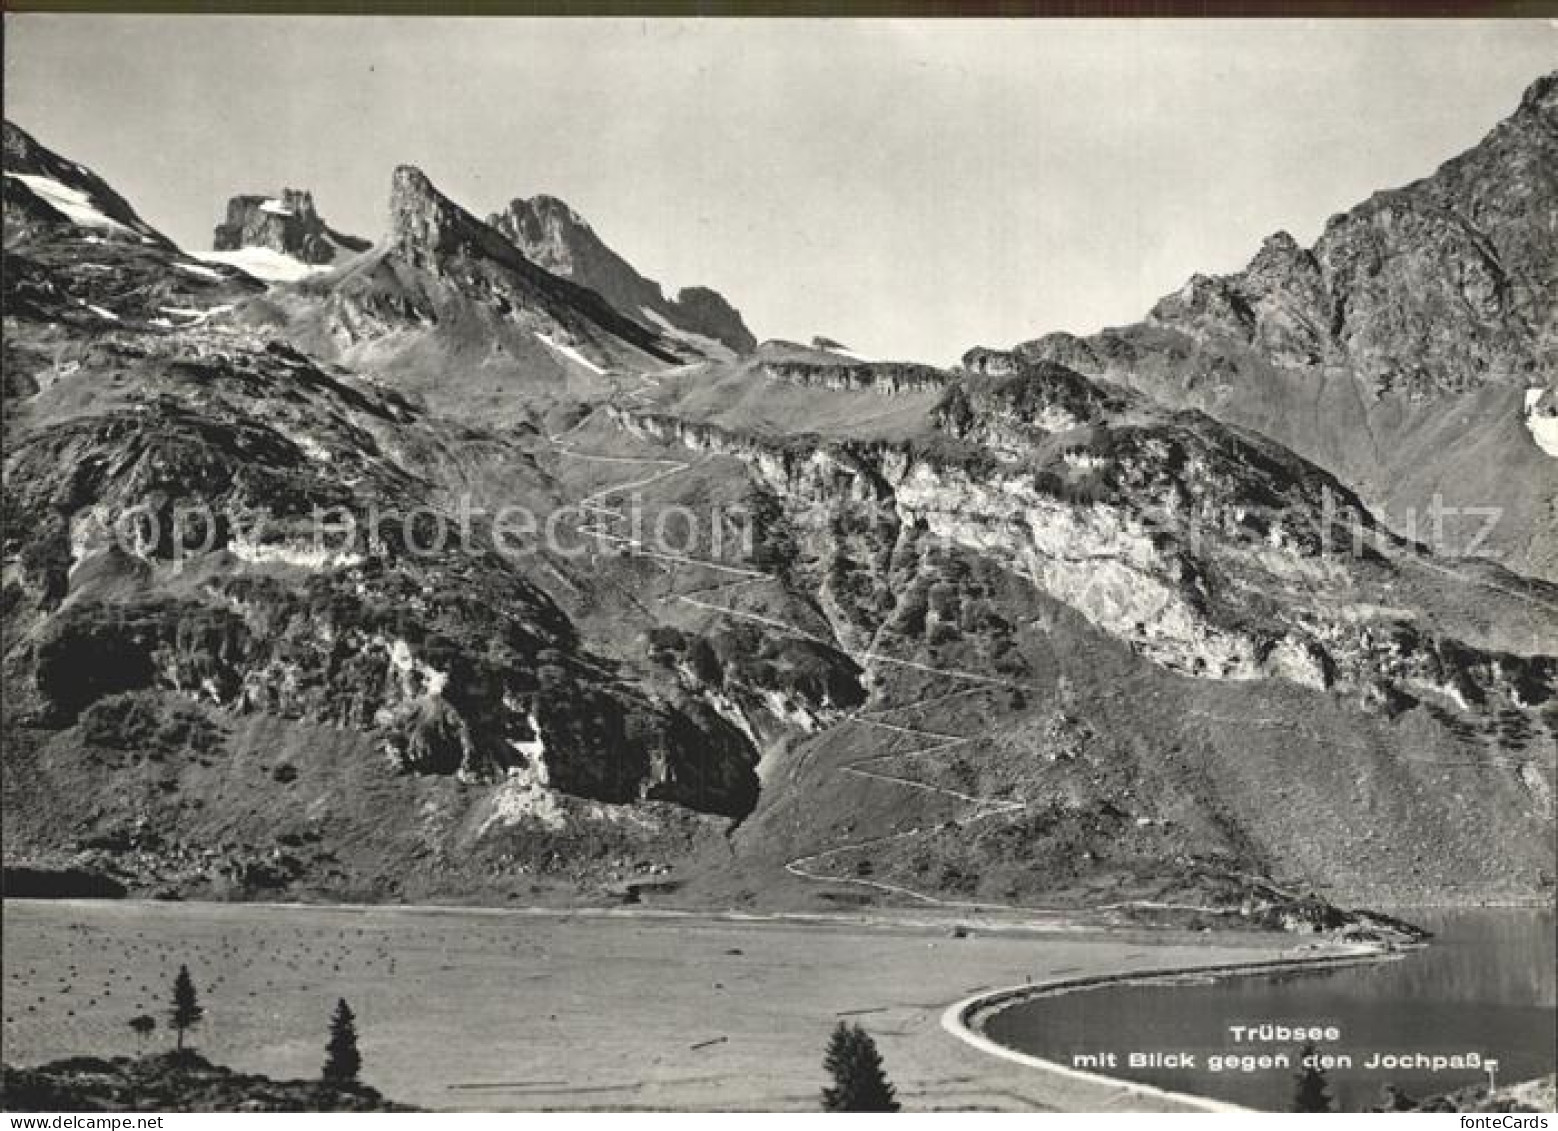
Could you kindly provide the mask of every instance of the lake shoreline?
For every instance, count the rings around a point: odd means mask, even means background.
[[[1255,960],[1250,962],[1089,975],[1037,984],[1027,983],[975,995],[949,1006],[942,1016],[941,1026],[953,1036],[990,1055],[1061,1076],[1134,1091],[1209,1112],[1249,1112],[1257,1110],[1230,1102],[1077,1068],[1015,1049],[992,1039],[985,1028],[989,1021],[1006,1009],[1044,997],[1089,990],[1103,986],[1169,982],[1189,978],[1229,978],[1395,960],[1404,947],[1377,944],[1348,944],[1353,950],[1300,958]]]
[[[228,981],[212,998],[221,1029],[210,1051],[224,1062],[281,1079],[307,1075],[324,1006],[345,995],[364,1014],[374,1083],[390,1097],[425,1108],[720,1110],[738,1093],[763,1110],[802,1110],[813,1102],[821,1043],[837,1020],[862,1022],[877,1038],[907,1107],[991,1110],[1234,1110],[1232,1102],[1076,1068],[1001,1045],[985,1032],[990,1019],[1033,998],[1114,985],[1250,977],[1282,971],[1389,962],[1423,946],[1256,932],[1213,932],[922,912],[771,913],[612,906],[583,908],[105,900],[4,900],[6,968],[38,967],[37,989],[69,968],[77,1005],[97,979],[164,985],[166,963],[187,961],[202,976]],[[6,1018],[7,1053],[32,1062],[112,1048],[124,1017],[65,1024],[51,990],[36,1001],[47,1017]],[[547,1038],[538,1044],[516,1029],[515,1017],[538,1021]],[[631,1027],[610,1022],[626,999],[638,1007]],[[88,939],[96,946],[60,957],[59,944]],[[584,1065],[569,1048],[601,1051]],[[427,1003],[450,1002],[432,1016]]]
[[[875,907],[856,911],[774,911],[625,904],[605,904],[501,906],[492,904],[166,899],[145,897],[51,896],[45,897],[0,895],[0,903],[81,907],[136,907],[156,912],[177,908],[246,909],[370,916],[391,913],[430,917],[466,916],[496,919],[585,919],[695,923],[760,924],[922,931],[965,931],[971,934],[1067,935],[1094,934],[1114,938],[1171,941],[1193,937],[1211,948],[1242,945],[1259,946],[1280,940],[1313,940],[1315,945],[1325,944],[1325,935],[1308,935],[1242,923],[1199,931],[1176,923],[1145,920],[1116,923],[1097,917],[1087,909],[1017,912],[995,908],[985,910]]]
[[[214,1060],[275,1078],[305,1077],[314,1070],[325,1011],[341,995],[360,1013],[367,1081],[395,1100],[430,1109],[815,1110],[822,1046],[839,1020],[862,1023],[875,1036],[906,1108],[977,1110],[1197,1110],[1195,1105],[1119,1083],[1069,1079],[1035,1071],[950,1038],[938,1022],[949,1004],[1022,979],[1049,980],[1067,971],[1115,975],[1295,957],[1308,944],[1283,935],[1205,936],[1154,929],[1086,929],[1050,923],[981,923],[965,936],[954,929],[968,917],[755,916],[622,908],[570,911],[504,908],[344,906],[102,901],[6,900],[5,966],[23,980],[6,1031],[7,1059],[30,1064],[121,1045],[125,1015],[161,996],[169,971],[185,961],[210,990],[213,1026],[200,1045]],[[108,983],[116,989],[110,1010],[82,1011],[82,998]],[[144,984],[153,997],[120,998],[120,987]],[[614,1022],[626,1000],[635,1003],[633,1024]],[[74,993],[56,997],[67,971]],[[39,1012],[23,1013],[29,991]]]
[[[1431,1103],[1471,1103],[1480,1063],[1500,1064],[1501,1091],[1550,1082],[1558,1055],[1553,1048],[1552,913],[1547,907],[1461,909],[1436,915],[1421,905],[1390,909],[1433,930],[1433,944],[1363,946],[1303,956],[1183,969],[1078,975],[973,995],[948,1010],[942,1022],[948,1031],[987,1052],[1037,1069],[1140,1088],[1219,1111],[1231,1106],[1280,1111],[1292,1087],[1247,1055],[1236,1068],[1226,1063],[1241,1048],[1218,1029],[1218,1018],[1302,1018],[1326,1026],[1327,1042],[1347,1034],[1327,1065],[1337,1110],[1367,1111],[1412,1095]],[[1285,1071],[1289,1061],[1275,1056],[1276,1070]],[[1097,1001],[1072,998],[1096,990]]]

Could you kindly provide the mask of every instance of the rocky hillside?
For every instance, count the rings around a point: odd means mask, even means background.
[[[6,865],[52,875],[98,876],[131,893],[560,901],[609,897],[773,909],[887,903],[1317,929],[1390,930],[1340,913],[1337,902],[1552,897],[1554,751],[1558,748],[1558,588],[1492,562],[1445,557],[1381,517],[1342,475],[1122,370],[1106,378],[1032,348],[971,351],[957,369],[860,360],[835,343],[765,343],[740,356],[709,356],[555,273],[404,166],[392,176],[388,230],[371,250],[269,290],[239,272],[195,265],[152,237],[113,243],[66,218],[39,224],[26,197],[7,221],[4,644]],[[185,318],[150,313],[181,288],[206,294]],[[497,512],[518,505],[534,518],[517,549]]]
[[[666,298],[659,284],[646,278],[601,240],[590,225],[563,201],[541,194],[530,199],[516,198],[501,212],[489,217],[488,223],[511,240],[527,258],[549,271],[597,292],[622,314],[664,333],[701,354],[719,356],[723,353],[746,354],[755,348],[756,340],[738,313],[718,292],[704,287],[683,288],[672,300]]]
[[[1169,669],[1213,679],[1282,678],[1322,690],[1341,685],[1402,703],[1412,689],[1461,704],[1505,700],[1516,709],[1538,708],[1558,697],[1558,666],[1551,657],[1526,655],[1531,628],[1558,629],[1558,587],[1491,567],[1442,565],[1376,522],[1356,496],[1326,473],[1263,437],[1228,429],[1200,413],[1168,411],[1125,391],[1111,394],[1064,367],[1006,357],[998,380],[969,376],[952,384],[936,414],[944,439],[821,443],[800,436],[777,444],[737,432],[641,410],[612,410],[619,425],[633,434],[739,459],[799,515],[819,516],[860,505],[882,521],[982,554],[1077,610],[1103,630]],[[1392,597],[1413,602],[1410,618],[1387,612]],[[896,534],[878,549],[890,554]]]
[[[1270,441],[1087,379],[1055,364],[984,353],[975,372],[949,375],[930,430],[890,441],[768,436],[638,407],[613,410],[615,424],[632,435],[744,465],[773,503],[768,538],[775,584],[687,604],[826,641],[861,665],[876,702],[899,703],[826,729],[766,778],[793,772],[786,791],[767,790],[741,844],[756,855],[834,844],[790,866],[867,889],[1032,905],[1057,897],[1213,905],[1244,889],[1234,875],[1325,875],[1348,891],[1373,891],[1388,874],[1402,890],[1457,889],[1474,875],[1481,890],[1543,891],[1550,883],[1552,756],[1558,733],[1558,589],[1487,565],[1442,563],[1392,534],[1337,480]],[[1526,831],[1446,841],[1466,804]],[[890,404],[898,367],[884,365],[868,396]],[[1472,792],[1433,778],[1453,765],[1478,784]],[[774,375],[772,396],[788,397],[788,378]]]
[[[523,838],[548,866],[588,872],[594,855],[691,836],[703,814],[738,815],[750,809],[756,788],[752,742],[709,708],[594,651],[554,600],[499,555],[490,525],[465,519],[460,544],[419,551],[432,525],[490,476],[509,503],[525,499],[546,515],[561,491],[516,439],[444,422],[373,382],[233,326],[230,302],[178,319],[144,316],[144,306],[178,287],[254,289],[241,274],[187,273],[174,248],[140,242],[109,266],[90,231],[52,224],[9,248],[5,298],[8,393],[5,492],[6,853],[46,862],[84,848],[137,885],[170,883],[184,890],[259,891],[300,881],[452,890],[435,878],[452,864],[472,882]],[[377,828],[350,864],[320,822]],[[435,256],[431,231],[395,245],[398,253]],[[216,783],[245,762],[247,802]],[[592,844],[589,857],[538,846],[566,827],[561,842]],[[110,286],[118,312],[86,306]],[[306,818],[295,805],[299,781],[316,806]],[[544,573],[572,568],[542,555],[529,564]]]
[[[334,263],[369,249],[369,241],[337,232],[326,223],[315,208],[311,192],[285,188],[279,196],[241,195],[229,199],[225,220],[214,228],[213,252],[203,257],[209,261],[230,263],[259,278],[271,281],[291,281],[309,274],[309,268]]]
[[[1330,219],[1315,246],[1305,249],[1284,231],[1269,238],[1243,271],[1230,276],[1196,276],[1157,304],[1142,322],[1084,338],[1057,332],[1018,347],[1018,352],[1143,389],[1169,404],[1198,407],[1223,420],[1257,429],[1339,475],[1400,531],[1427,524],[1436,496],[1442,507],[1476,509],[1448,515],[1448,541],[1459,552],[1483,553],[1517,570],[1558,579],[1558,462],[1527,426],[1527,395],[1553,389],[1558,356],[1558,235],[1549,219],[1558,209],[1558,75],[1557,71],[1534,82],[1515,111],[1473,148],[1418,182],[1383,192]],[[1484,540],[1485,508],[1499,508],[1498,521]]]
[[[417,1110],[390,1101],[367,1085],[336,1086],[316,1081],[283,1081],[213,1065],[194,1052],[130,1058],[76,1057],[31,1068],[5,1067],[0,1099],[7,1111],[78,1112],[365,1112]]]

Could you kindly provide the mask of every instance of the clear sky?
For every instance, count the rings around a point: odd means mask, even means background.
[[[545,192],[564,198],[642,272],[668,285],[712,284],[738,305],[759,337],[831,336],[867,354],[950,362],[971,344],[1007,345],[1055,328],[1084,332],[1134,319],[1193,272],[1234,270],[1278,227],[1312,243],[1327,216],[1380,189],[1425,175],[1511,112],[1529,81],[1558,65],[1555,22],[1118,22],[586,21],[6,15],[6,114],[46,145],[93,168],[185,248],[206,249],[228,195],[306,186],[333,226],[371,238],[382,233],[391,168],[416,163],[449,195],[482,217],[516,196]]]

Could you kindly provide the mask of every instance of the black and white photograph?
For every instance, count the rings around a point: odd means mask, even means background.
[[[906,1113],[1452,1113],[1458,1127],[1546,1128],[1555,1109],[1558,720],[1558,8],[1482,18],[993,18],[661,16],[373,12],[6,11],[4,37],[0,1009],[6,1127],[180,1128],[184,1113],[261,1113],[273,1123],[334,1113]]]

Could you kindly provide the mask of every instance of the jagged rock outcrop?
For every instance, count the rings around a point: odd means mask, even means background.
[[[673,363],[680,359],[664,349],[660,336],[619,313],[593,291],[556,276],[531,261],[495,229],[483,223],[438,191],[420,169],[403,165],[394,171],[390,197],[389,254],[406,264],[457,283],[459,300],[483,299],[500,313],[541,315],[564,330],[588,338],[599,338],[603,333],[662,362]]]
[[[529,199],[515,198],[503,211],[488,218],[488,223],[512,241],[529,259],[554,274],[597,292],[622,314],[673,336],[690,335],[716,341],[737,355],[754,350],[757,342],[736,309],[716,291],[705,287],[684,288],[672,299],[667,299],[660,284],[645,277],[600,239],[591,226],[561,199],[540,194]]]
[[[513,255],[512,251],[494,231],[439,192],[421,169],[404,165],[396,168],[392,176],[389,201],[389,244],[409,262],[433,270],[441,269],[457,257],[488,260],[513,267],[523,276],[534,276],[530,263]]]
[[[1018,347],[1017,351],[1140,388],[1167,403],[1201,408],[1224,420],[1258,429],[1327,468],[1361,491],[1385,520],[1403,528],[1433,507],[1500,508],[1503,517],[1479,549],[1515,569],[1558,579],[1558,464],[1521,425],[1525,390],[1551,388],[1558,362],[1558,234],[1548,219],[1558,208],[1558,77],[1557,73],[1533,82],[1515,112],[1474,147],[1418,182],[1388,190],[1329,220],[1316,245],[1306,250],[1284,231],[1269,238],[1243,271],[1226,277],[1198,275],[1156,305],[1142,323],[1081,338],[1055,333]],[[1471,538],[1469,520],[1455,531],[1462,548]]]
[[[747,327],[739,310],[717,291],[708,287],[695,285],[681,288],[669,303],[670,310],[666,315],[676,328],[722,342],[737,354],[745,354],[755,349],[757,340]]]
[[[825,363],[777,358],[772,359],[760,357],[750,370],[754,373],[769,379],[805,387],[852,392],[869,392],[885,396],[898,396],[939,391],[947,387],[952,378],[947,372],[928,365],[896,362],[853,362]]]
[[[1398,189],[1379,192],[1359,206],[1331,218],[1313,249],[1302,249],[1286,231],[1270,237],[1243,272],[1227,277],[1195,276],[1181,291],[1160,301],[1147,321],[1203,338],[1227,337],[1252,346],[1276,365],[1344,365],[1374,395],[1398,390],[1413,399],[1463,392],[1492,383],[1520,382],[1551,370],[1558,355],[1558,236],[1545,220],[1558,206],[1558,86],[1557,73],[1533,83],[1513,116],[1497,126],[1476,148],[1446,163],[1431,176]]]
[[[441,193],[420,169],[402,165],[392,175],[387,234],[372,250],[333,270],[277,289],[234,316],[265,334],[280,335],[313,354],[368,367],[445,412],[478,421],[525,419],[573,384],[606,386],[608,373],[644,371],[682,362],[677,342],[620,313],[594,291],[552,274],[526,257],[512,242]]]
[[[265,248],[310,265],[328,264],[368,249],[369,241],[341,233],[330,227],[317,212],[311,192],[286,188],[278,196],[242,195],[232,197],[228,202],[225,220],[214,228],[213,248],[218,251],[235,251],[245,247]]]
[[[1008,457],[1022,457],[1049,435],[1118,419],[1131,408],[1141,406],[1141,398],[1131,391],[1090,381],[1068,367],[1051,362],[1031,363],[1014,355],[977,348],[966,353],[961,363],[966,378],[951,383],[932,417],[936,425],[957,438],[973,442]]]
[[[1328,289],[1317,255],[1300,247],[1287,232],[1279,232],[1268,238],[1241,276],[1224,278],[1195,275],[1181,290],[1160,300],[1148,315],[1148,323],[1179,328],[1198,336],[1230,335],[1255,345],[1281,365],[1317,364],[1334,359],[1332,332],[1337,306]]]

